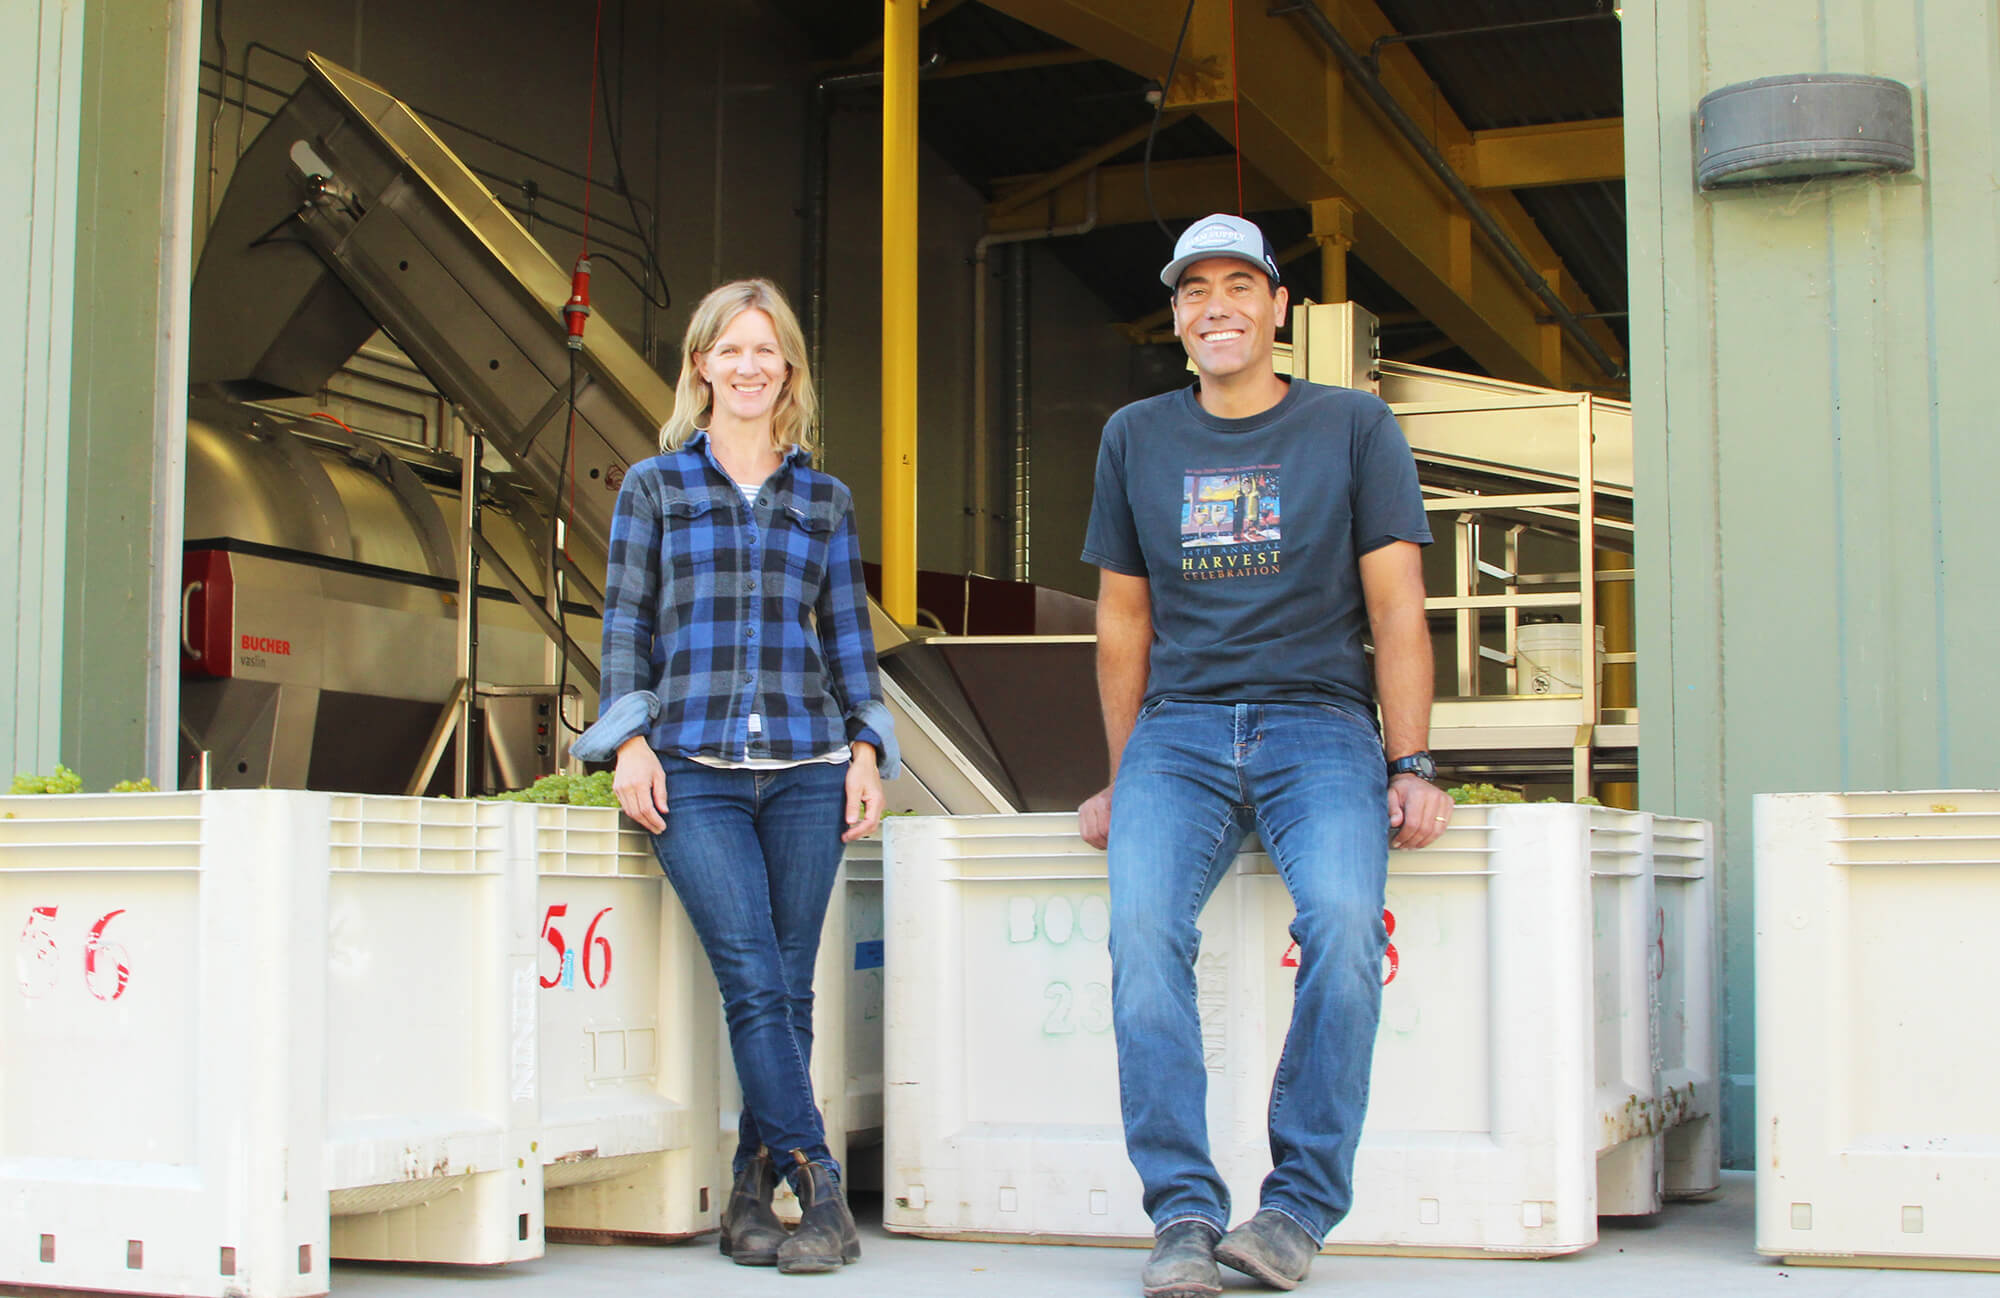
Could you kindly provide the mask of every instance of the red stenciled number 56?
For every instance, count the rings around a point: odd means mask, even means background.
[[[607,936],[598,932],[599,923],[615,908],[606,906],[594,916],[586,930],[579,959],[585,984],[592,989],[600,989],[608,983],[612,967],[612,948]],[[544,974],[537,975],[542,989],[573,985],[571,956],[561,930],[555,926],[555,920],[567,917],[567,904],[552,904],[546,909],[541,938],[555,951],[556,971],[554,977]]]
[[[52,928],[59,915],[59,906],[39,906],[32,908],[21,934],[17,962],[17,977],[23,994],[32,998],[44,995],[55,987],[59,979],[60,948]],[[126,910],[121,908],[106,913],[92,924],[83,943],[83,979],[86,990],[99,1001],[112,1002],[124,996],[131,973],[124,961],[127,954],[121,944],[105,940],[105,929]]]

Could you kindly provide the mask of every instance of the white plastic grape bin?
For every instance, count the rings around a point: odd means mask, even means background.
[[[1757,1249],[1799,1263],[2000,1269],[2000,1122],[1994,1103],[1995,1050],[1991,1008],[2000,992],[1994,933],[2000,930],[2000,791],[1759,795],[1754,808],[1758,1080]]]
[[[717,1183],[712,1136],[718,1121],[716,1022],[719,1000],[712,973],[686,915],[657,863],[648,836],[612,808],[521,805],[536,856],[531,938],[534,952],[528,985],[538,1007],[541,1122],[539,1157],[546,1186],[547,1228],[566,1239],[679,1238],[713,1229],[728,1182]]]
[[[427,798],[331,794],[325,932],[325,1154],[333,1257],[491,1265],[543,1256],[542,1179],[534,1153],[538,1120],[534,1058],[532,845],[514,828],[509,804]]]
[[[1657,935],[1652,956],[1662,1104],[1667,1128],[1662,1138],[1664,1193],[1670,1199],[1711,1193],[1720,1188],[1720,970],[1718,877],[1713,828],[1705,821],[1653,815],[1651,854]]]
[[[1654,1017],[1653,957],[1657,918],[1650,858],[1650,816],[1607,808],[1587,808],[1591,902],[1593,1041],[1598,1128],[1597,1207],[1598,1215],[1645,1215],[1661,1209],[1664,1195],[1663,1135],[1669,1121],[1662,1099],[1659,1046]]]
[[[1646,1120],[1616,1127],[1623,1114],[1658,1114],[1648,1024],[1651,911],[1645,816],[1572,806],[1462,807],[1441,842],[1421,852],[1392,852],[1387,897],[1393,924],[1370,1110],[1357,1159],[1355,1208],[1329,1239],[1328,1250],[1532,1256],[1572,1252],[1595,1242],[1600,1151],[1656,1142]],[[1123,1145],[1109,1007],[1108,914],[1102,856],[1080,842],[1072,814],[894,820],[884,856],[888,939],[884,1218],[889,1230],[939,1236],[1142,1242],[1152,1234]],[[1207,1105],[1212,1149],[1240,1213],[1248,1213],[1268,1164],[1265,1122],[1268,1089],[1291,1009],[1290,900],[1267,857],[1246,851],[1204,912],[1197,981],[1210,1064]]]
[[[0,986],[0,1240],[0,1285],[181,1295],[302,1298],[328,1291],[326,1092],[328,797],[312,793],[234,792],[0,798],[0,912],[15,943],[8,981]]]
[[[850,845],[846,855],[840,901],[844,909],[840,927],[829,926],[829,934],[844,934],[846,1001],[844,1019],[846,1088],[843,1123],[849,1148],[881,1143],[883,1132],[883,1035],[886,957],[883,898],[883,840],[879,833]]]

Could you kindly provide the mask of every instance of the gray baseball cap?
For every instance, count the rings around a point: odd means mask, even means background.
[[[1272,245],[1257,225],[1239,216],[1217,213],[1196,221],[1185,229],[1176,243],[1174,257],[1161,271],[1161,281],[1170,289],[1177,289],[1179,280],[1189,265],[1205,259],[1217,257],[1233,257],[1246,261],[1267,274],[1274,290],[1282,280]]]

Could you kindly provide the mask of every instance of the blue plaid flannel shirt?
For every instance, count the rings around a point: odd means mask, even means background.
[[[657,751],[719,758],[805,760],[856,740],[874,744],[884,778],[894,778],[900,767],[891,716],[881,699],[850,491],[835,478],[812,468],[806,453],[795,449],[761,487],[753,509],[713,458],[706,432],[697,432],[682,449],[634,464],[622,482],[611,527],[603,631],[599,720],[571,746],[575,757],[606,761],[626,739],[644,733]]]

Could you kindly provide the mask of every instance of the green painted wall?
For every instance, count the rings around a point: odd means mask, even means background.
[[[94,789],[142,772],[164,787],[171,778],[178,667],[175,651],[185,415],[188,236],[192,221],[193,94],[196,5],[148,0],[93,0],[83,11],[68,452],[67,564],[63,605],[61,755]]]
[[[62,0],[27,0],[0,6],[0,528],[11,528],[11,543],[0,549],[0,607],[14,614],[0,640],[0,761],[8,763],[0,779],[17,771],[48,770],[58,757],[68,462],[71,284],[74,275],[75,195],[83,36],[83,5]]]
[[[1979,0],[1777,0],[1753,6],[1630,0],[1624,7],[1627,187],[1638,496],[1643,806],[1718,821],[1725,855],[1725,1060],[1728,1158],[1747,1166],[1755,1149],[1750,800],[1768,791],[2000,786],[2000,698],[1989,663],[2000,640],[2000,584],[1992,566],[1993,511],[1984,496],[2000,478],[1993,397],[2000,294],[2000,16]],[[1693,115],[1703,93],[1763,75],[1843,70],[1892,77],[1912,87],[1917,115],[1918,168],[1911,176],[1762,187],[1704,195],[1694,186]]]

